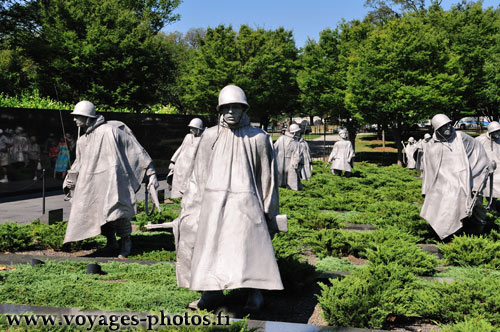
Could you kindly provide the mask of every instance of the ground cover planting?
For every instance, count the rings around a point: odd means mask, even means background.
[[[304,182],[304,190],[298,192],[280,188],[280,212],[288,215],[289,232],[276,234],[273,243],[286,293],[292,295],[315,283],[315,279],[323,271],[343,272],[344,278],[322,283],[316,298],[329,325],[371,328],[387,328],[404,325],[407,321],[431,320],[445,331],[497,331],[500,326],[500,250],[499,214],[488,212],[488,219],[494,229],[483,236],[459,235],[444,244],[437,238],[427,222],[418,216],[423,199],[420,193],[421,180],[416,172],[396,166],[381,167],[366,163],[356,164],[353,177],[333,177],[323,162],[315,162],[312,180]],[[168,264],[157,264],[150,267],[141,267],[134,264],[109,263],[102,266],[108,275],[95,277],[84,275],[85,263],[51,263],[40,268],[20,265],[0,272],[0,302],[101,308],[106,309],[148,311],[169,308],[173,313],[181,311],[198,293],[177,289],[174,268]],[[171,232],[139,232],[148,221],[159,223],[170,221],[179,215],[180,201],[176,200],[171,204],[165,204],[161,213],[155,211],[148,218],[144,212],[144,203],[140,203],[135,224],[139,231],[133,234],[134,247],[138,248],[130,258],[159,261],[175,261],[175,250]],[[64,249],[58,245],[64,235],[65,223],[49,226],[38,223],[26,226],[10,223],[0,225],[0,242],[3,246],[1,250],[13,252],[30,248],[45,248]],[[68,250],[104,245],[104,238],[100,236],[77,244]],[[52,296],[54,288],[64,289],[74,282],[81,287],[65,296]],[[442,255],[442,259],[422,249],[422,244],[437,245]],[[93,288],[84,304],[76,299],[78,292],[86,295],[87,287]],[[160,286],[170,300],[157,294],[144,294],[134,288],[142,288],[151,293],[157,293]],[[357,231],[353,225],[374,225],[366,231]],[[134,303],[124,295],[133,288]],[[428,277],[453,278],[445,283]],[[49,281],[57,275],[63,276],[56,284]],[[148,276],[139,280],[147,286],[136,284],[143,274]],[[115,303],[109,299],[115,297],[120,298]],[[29,287],[22,283],[31,279]]]

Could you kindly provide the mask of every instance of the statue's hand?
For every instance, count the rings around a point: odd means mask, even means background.
[[[493,159],[491,162],[490,160],[489,167],[489,172],[490,174],[494,172],[495,171],[497,166],[495,161]]]

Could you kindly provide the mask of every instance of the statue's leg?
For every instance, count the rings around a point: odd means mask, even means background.
[[[216,290],[218,291],[204,291],[201,298],[196,305],[199,309],[214,309],[223,302],[224,296],[221,290]]]
[[[483,204],[483,197],[479,196],[475,204],[473,209],[472,214],[469,218],[465,219],[463,223],[464,225],[464,232],[467,234],[481,235],[486,231],[487,225],[487,219],[486,210]]]
[[[131,231],[131,224],[129,219],[125,218],[122,218],[114,221],[115,225],[114,226],[116,230],[116,234],[120,237],[120,249],[119,258],[124,258],[129,256],[131,251],[131,241],[130,237]]]
[[[246,312],[257,312],[262,308],[264,301],[263,296],[260,290],[258,289],[249,289],[248,297],[247,302],[244,307],[243,310]]]
[[[118,249],[118,244],[117,240],[115,236],[115,231],[114,224],[113,222],[109,222],[101,226],[101,234],[105,236],[107,240],[106,247],[105,245],[104,250],[111,251]]]

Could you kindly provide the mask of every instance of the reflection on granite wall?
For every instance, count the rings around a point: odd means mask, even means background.
[[[153,159],[169,160],[188,132],[187,126],[192,118],[197,117],[201,118],[206,126],[212,126],[216,124],[216,116],[146,114],[105,112],[97,112],[104,116],[106,120],[117,120],[123,122],[132,129],[139,142],[144,146]],[[49,110],[14,108],[0,108],[0,129],[4,130],[8,128],[14,129],[19,126],[23,127],[26,132],[29,136],[36,136],[39,143],[42,144],[46,141],[50,133],[54,134],[56,139],[63,135],[63,131],[61,123],[61,117],[66,133],[70,133],[73,137],[77,137],[77,127],[73,121],[73,117],[70,110]]]

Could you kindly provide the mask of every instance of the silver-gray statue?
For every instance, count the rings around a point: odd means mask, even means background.
[[[117,121],[106,121],[102,115],[96,115],[94,104],[88,101],[80,101],[75,107],[72,113],[77,126],[85,131],[77,142],[76,158],[62,185],[66,193],[72,191],[72,205],[64,242],[78,241],[95,236],[102,233],[107,239],[106,249],[119,249],[115,233],[120,237],[120,248],[119,257],[126,257],[130,254],[131,246],[131,227],[130,220],[136,213],[136,193],[139,189],[144,176],[149,176],[149,187],[157,188],[158,184],[151,158],[145,150],[136,139],[132,132],[124,123]]]
[[[497,167],[493,174],[493,181],[489,178],[485,185],[483,192],[484,196],[493,197],[493,201],[492,208],[498,211],[500,207],[498,200],[497,200],[500,196],[500,122],[494,121],[489,124],[487,129],[487,133],[483,134],[476,138],[483,146],[488,156],[489,160],[496,163]]]
[[[415,153],[417,152],[417,148],[416,141],[413,137],[408,138],[408,143],[407,145],[403,145],[405,152],[407,163],[407,168],[411,169],[415,169],[416,168],[416,164]]]
[[[416,163],[415,169],[423,171],[423,161],[424,153],[425,149],[431,140],[431,135],[427,133],[424,136],[424,138],[419,140],[415,145],[416,145],[416,153],[414,154]]]
[[[339,136],[342,140],[337,141],[334,145],[328,159],[328,163],[331,163],[331,167],[332,174],[337,175],[341,175],[343,170],[348,177],[352,171],[352,161],[355,156],[354,149],[350,140],[349,139],[348,131],[344,129],[339,131]]]
[[[222,290],[242,288],[250,289],[245,309],[249,311],[257,310],[262,306],[263,298],[259,289],[279,290],[283,288],[271,240],[268,223],[278,215],[279,210],[273,149],[270,137],[262,130],[250,126],[247,111],[249,107],[243,89],[230,84],[221,90],[217,109],[221,114],[219,125],[206,129],[201,138],[192,174],[188,186],[181,203],[182,210],[178,220],[178,229],[174,230],[177,246],[177,280],[179,287],[188,288],[204,292],[198,303],[198,308],[211,308],[223,300]]]
[[[300,137],[299,140],[300,147],[301,159],[300,176],[301,180],[309,180],[312,174],[312,160],[309,146],[306,140],[302,137]]]
[[[171,158],[171,163],[169,167],[170,170],[168,176],[172,176],[171,186],[172,185],[170,197],[175,198],[183,197],[182,196],[186,189],[189,177],[193,171],[194,161],[202,134],[204,129],[202,120],[198,118],[194,118],[190,122],[188,126],[191,132],[187,134],[184,139],[181,146],[179,147]]]
[[[289,130],[284,135],[280,136],[274,144],[274,148],[276,157],[276,161],[278,172],[278,186],[288,188],[294,190],[301,190],[302,188],[301,177],[300,176],[302,163],[301,148],[299,141],[301,128],[296,124],[291,124]]]
[[[451,120],[445,114],[438,114],[433,117],[431,122],[434,129],[433,142],[427,146],[424,158],[424,177],[422,193],[426,196],[419,216],[427,220],[439,237],[443,239],[453,234],[465,226],[465,228],[484,225],[485,221],[485,212],[481,200],[477,198],[484,181],[492,170],[484,148],[479,142],[463,132],[455,131],[451,124]],[[469,216],[473,217],[464,221]]]

